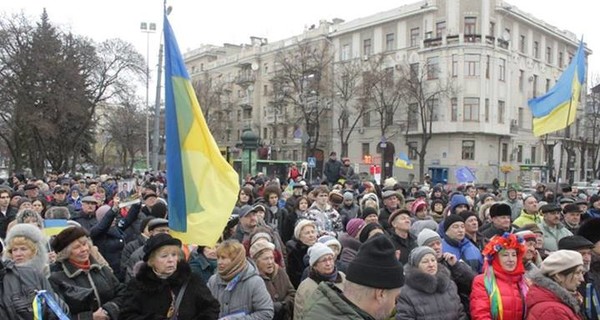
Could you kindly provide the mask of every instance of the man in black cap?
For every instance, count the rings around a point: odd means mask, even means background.
[[[383,206],[380,210],[378,220],[379,218],[379,224],[386,230],[390,230],[393,228],[388,221],[392,213],[399,209],[404,204],[404,200],[400,193],[396,191],[392,190],[387,190],[382,193]]]
[[[506,232],[513,233],[514,229],[511,224],[511,216],[512,212],[510,206],[505,203],[496,203],[491,206],[489,211],[492,222],[487,229],[483,230],[482,233],[485,238],[490,239],[494,236],[503,234]]]
[[[554,204],[547,204],[540,207],[540,210],[543,215],[543,221],[538,225],[544,234],[544,241],[543,248],[551,252],[558,250],[558,241],[565,237],[573,235],[564,225],[560,220],[562,211],[561,207]]]
[[[329,160],[325,164],[323,174],[325,176],[327,183],[331,186],[337,183],[340,178],[340,171],[342,164],[338,159],[337,161],[337,156],[336,152],[331,152]]]
[[[394,246],[386,236],[378,235],[366,241],[361,247],[356,257],[348,266],[345,286],[343,292],[329,282],[323,281],[309,300],[304,314],[306,319],[358,319],[381,320],[389,318],[395,306],[395,302],[404,283],[403,267],[396,257]]]
[[[571,203],[563,207],[563,219],[565,227],[574,234],[576,234],[579,228],[581,219],[582,212],[577,204]]]
[[[98,203],[96,199],[92,196],[87,196],[82,198],[82,207],[80,212],[71,219],[76,221],[85,229],[90,232],[92,228],[98,223],[95,213],[97,208]]]

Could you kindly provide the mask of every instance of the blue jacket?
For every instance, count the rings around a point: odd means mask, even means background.
[[[445,235],[442,241],[442,250],[444,253],[448,252],[456,256],[458,260],[462,260],[471,267],[471,269],[477,273],[481,273],[483,264],[483,259],[481,254],[477,247],[469,240],[465,237],[462,241],[458,242],[449,238]]]

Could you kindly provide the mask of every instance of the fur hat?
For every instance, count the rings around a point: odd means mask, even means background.
[[[317,242],[312,246],[308,248],[309,262],[310,267],[313,267],[316,262],[322,257],[329,254],[334,255],[334,252],[326,245],[320,242]]]
[[[570,250],[560,250],[553,252],[542,262],[540,270],[543,275],[552,276],[561,272],[567,270],[576,266],[583,265],[583,261],[582,256],[579,252]]]
[[[583,223],[580,227],[577,234],[584,237],[591,242],[595,244],[600,241],[600,218],[592,218]]]
[[[68,227],[63,230],[58,234],[55,237],[52,241],[51,245],[53,249],[57,253],[61,251],[69,245],[74,241],[80,238],[85,236],[89,236],[88,231],[81,227],[72,226],[74,227]]]
[[[329,201],[333,204],[340,205],[342,204],[344,200],[344,196],[341,192],[337,190],[334,190],[329,193]]]
[[[362,244],[354,260],[349,263],[346,274],[346,279],[351,282],[371,288],[384,289],[390,289],[399,288],[404,285],[404,274],[402,265],[395,256],[395,248],[393,243],[385,236],[375,236]]]
[[[34,225],[25,223],[21,223],[13,226],[7,233],[5,240],[6,246],[9,250],[12,246],[11,241],[17,237],[23,237],[32,241],[36,248],[36,254],[31,260],[27,262],[27,265],[32,267],[38,271],[43,271],[48,260],[47,243],[47,239],[40,229]],[[10,255],[7,249],[4,253],[4,259],[9,259]]]
[[[300,234],[303,228],[307,226],[313,226],[316,230],[316,225],[314,221],[306,219],[301,219],[296,225],[294,229],[294,237],[299,240],[300,238]]]
[[[164,246],[171,245],[176,246],[180,248],[182,244],[180,240],[174,238],[168,234],[160,233],[150,237],[146,242],[143,247],[143,251],[144,255],[143,257],[143,261],[147,262],[152,252]]]
[[[512,212],[512,211],[509,205],[505,203],[495,203],[490,207],[489,211],[490,215],[491,218],[495,217],[504,216],[511,216]]]

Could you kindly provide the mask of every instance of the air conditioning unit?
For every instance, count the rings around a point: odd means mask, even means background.
[[[358,128],[358,132],[361,134],[364,134],[364,128],[360,127],[362,128]]]

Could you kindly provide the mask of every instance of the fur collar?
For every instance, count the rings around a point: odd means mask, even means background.
[[[177,270],[167,279],[162,279],[158,278],[150,266],[146,263],[142,264],[139,271],[136,275],[135,281],[135,285],[142,290],[151,292],[164,290],[165,287],[176,288],[181,286],[191,275],[191,269],[188,263],[183,261],[178,262]]]
[[[438,263],[438,273],[434,276],[423,272],[418,269],[407,264],[405,267],[405,276],[406,280],[405,284],[411,288],[429,294],[437,293],[442,293],[448,290],[450,278],[450,274],[447,268]]]
[[[549,291],[557,297],[561,301],[570,308],[578,315],[580,310],[579,304],[576,298],[569,292],[551,279],[545,276],[538,272],[533,274],[531,279],[534,284]]]

